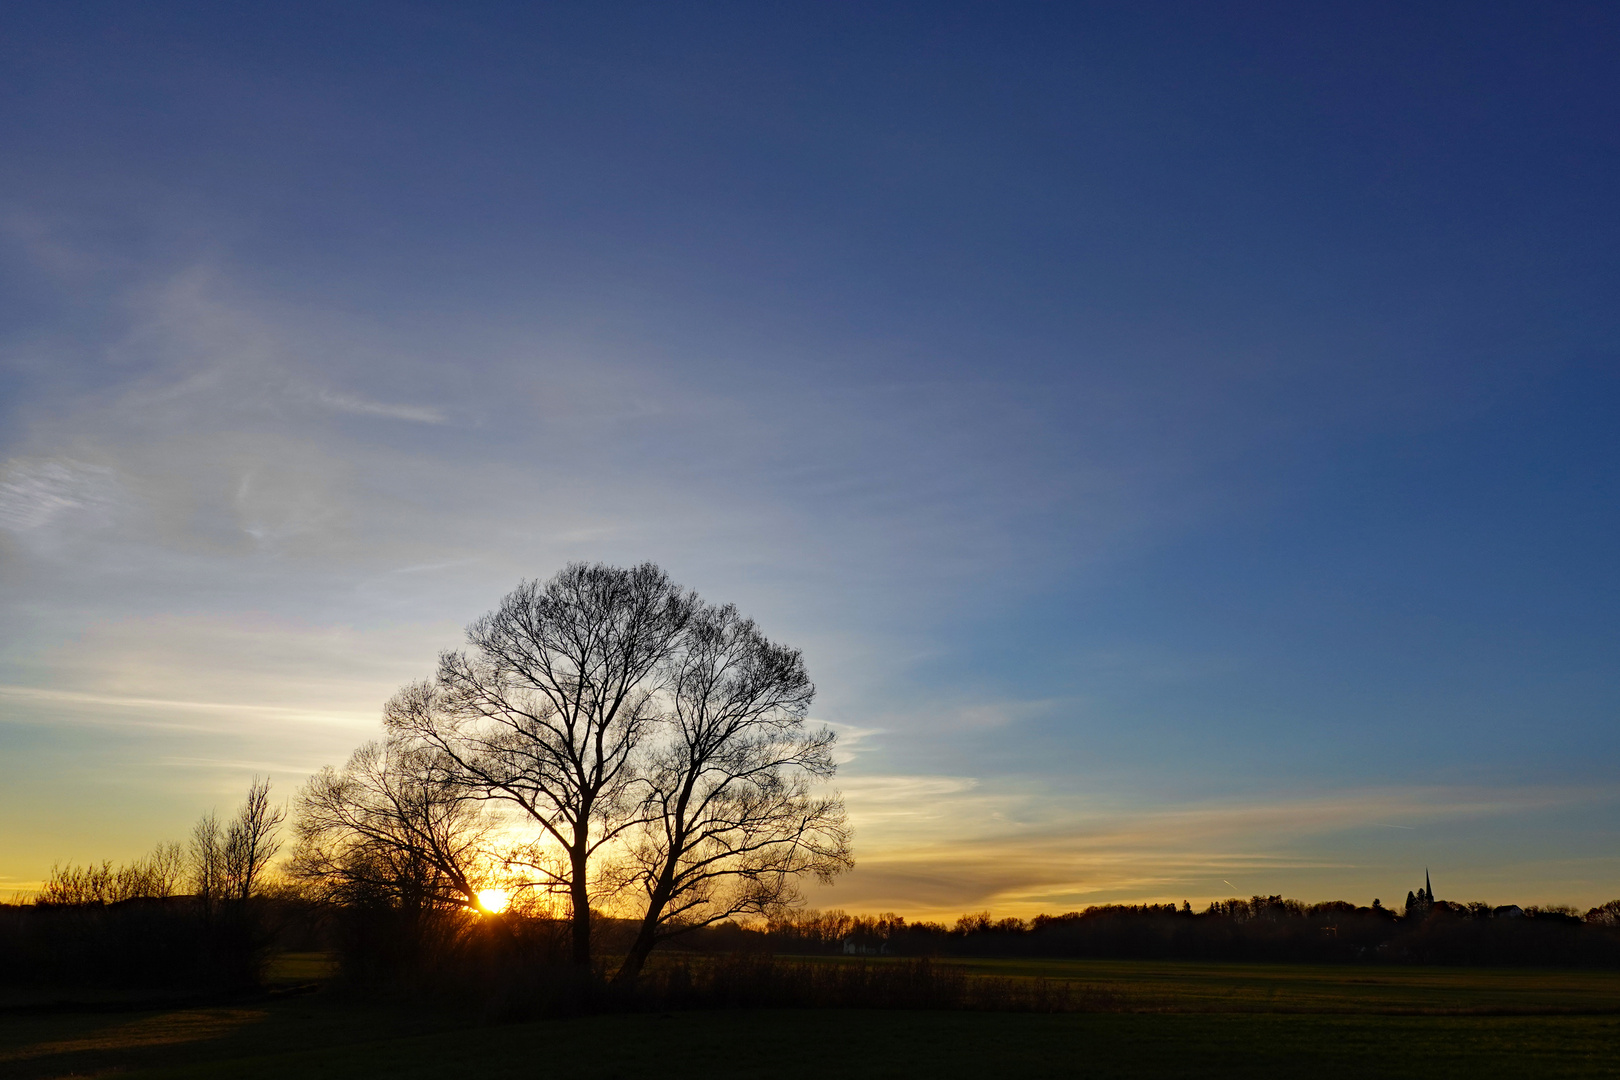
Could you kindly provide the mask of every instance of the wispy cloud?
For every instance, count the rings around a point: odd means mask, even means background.
[[[1090,903],[1212,897],[1236,891],[1273,892],[1296,888],[1319,900],[1346,878],[1377,875],[1377,861],[1388,856],[1379,818],[1391,815],[1428,826],[1438,845],[1447,832],[1479,822],[1512,820],[1600,803],[1611,796],[1600,789],[1536,787],[1493,789],[1442,787],[1361,789],[1310,797],[1273,796],[1156,807],[1130,807],[1052,792],[1037,785],[1016,789],[960,777],[865,777],[844,786],[861,851],[856,871],[832,887],[815,891],[813,902],[859,910],[894,910],[915,916],[939,917],[982,908],[1020,915],[1082,907]]]
[[[811,725],[819,725],[823,724],[835,733],[837,740],[834,756],[839,765],[846,765],[863,752],[874,748],[872,741],[875,737],[883,734],[885,729],[874,727],[864,727],[848,723],[822,721],[812,718]]]
[[[321,391],[316,398],[324,406],[335,411],[427,424],[447,424],[447,418],[441,409],[426,406],[384,403],[349,394]]]
[[[0,684],[0,698],[79,707],[74,715],[86,718],[80,722],[126,729],[134,726],[175,731],[207,731],[232,730],[246,716],[260,723],[332,725],[362,730],[376,726],[376,712],[340,712],[284,706],[134,697]],[[67,718],[59,711],[40,716],[40,722],[60,724]],[[9,718],[11,723],[26,722],[26,716],[18,714]],[[196,717],[190,720],[175,719],[175,713]]]
[[[286,761],[275,761],[258,758],[207,757],[172,755],[158,759],[158,763],[164,766],[201,769],[215,772],[226,771],[237,773],[265,773],[275,777],[300,777],[308,774],[331,762],[316,760]]]
[[[117,500],[117,480],[109,469],[76,461],[75,460],[9,460],[0,468],[0,527],[13,531],[25,531],[45,526],[65,514],[76,510],[109,511]]]

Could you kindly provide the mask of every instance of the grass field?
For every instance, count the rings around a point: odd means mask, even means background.
[[[990,976],[1073,980],[1104,991],[1124,1011],[1078,1014],[800,1010],[722,1011],[613,1015],[496,1025],[468,1017],[379,1006],[326,990],[225,1007],[126,1012],[14,1011],[0,1016],[0,1077],[35,1078],[118,1074],[125,1077],[423,1077],[492,1075],[550,1077],[1018,1077],[1253,1076],[1257,1070],[1307,1072],[1310,1076],[1539,1077],[1620,1076],[1620,973],[1108,962],[976,961],[971,968]],[[288,957],[278,971],[286,979],[320,977],[327,970],[320,957]]]
[[[957,961],[979,974],[1077,982],[1096,989],[1120,1011],[1411,1014],[1495,1014],[1620,1013],[1620,971],[1303,965],[1071,960],[996,960]]]

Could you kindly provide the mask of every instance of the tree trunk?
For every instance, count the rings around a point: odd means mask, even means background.
[[[639,974],[658,939],[657,932],[662,914],[675,890],[673,866],[667,864],[648,899],[648,905],[636,937],[613,981],[619,984],[633,982]]]
[[[635,939],[613,981],[617,984],[626,984],[635,981],[658,940],[656,935],[657,921],[656,914],[650,911],[644,918]]]
[[[591,961],[591,916],[586,876],[589,869],[582,848],[571,854],[571,872],[570,892],[572,911],[572,965],[582,968],[589,968]]]

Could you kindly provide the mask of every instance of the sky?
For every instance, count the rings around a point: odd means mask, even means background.
[[[507,3],[15,3],[0,14],[0,895],[34,886],[55,862],[134,858],[269,774],[280,797],[380,732],[380,705],[523,578],[547,578],[569,561],[656,562],[709,600],[735,603],[774,639],[801,648],[819,690],[812,716],[837,729],[858,867],[808,900],[824,908],[936,917],[1260,894],[1394,904],[1429,871],[1444,899],[1591,905],[1620,896],[1620,302],[1620,10],[1605,4]]]

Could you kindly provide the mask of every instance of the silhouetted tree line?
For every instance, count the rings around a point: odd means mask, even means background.
[[[1188,904],[1099,905],[1066,914],[994,919],[987,913],[964,915],[952,925],[930,921],[911,922],[897,915],[857,916],[840,912],[803,911],[780,914],[758,928],[732,924],[695,935],[688,946],[707,951],[910,957],[1020,956],[1302,962],[1375,962],[1486,965],[1620,966],[1620,899],[1582,913],[1563,906],[1525,908],[1433,900],[1403,912],[1339,901],[1310,904],[1273,895],[1216,901],[1197,912]]]
[[[224,822],[211,812],[198,821],[187,844],[162,843],[148,856],[127,864],[57,865],[29,903],[0,906],[0,981],[12,986],[197,990],[232,990],[257,985],[265,961],[281,930],[308,914],[309,904],[273,888],[267,872],[280,847],[279,831],[286,812],[270,803],[270,782],[256,778],[236,816]]]

